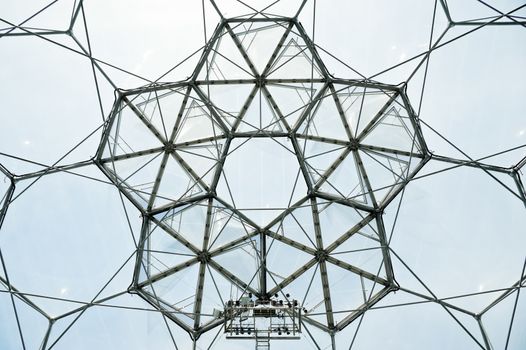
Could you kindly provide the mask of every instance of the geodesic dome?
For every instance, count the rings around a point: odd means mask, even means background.
[[[5,116],[1,151],[0,280],[0,344],[9,349],[155,348],[198,349],[299,347],[316,349],[427,348],[520,349],[526,345],[524,334],[525,237],[524,138],[526,127],[520,97],[524,73],[524,7],[500,3],[441,1],[363,5],[281,0],[270,4],[213,1],[194,4],[147,5],[56,1],[34,11],[22,5],[6,5],[0,37],[9,61],[5,75],[10,81],[3,98],[10,118]],[[29,103],[21,100],[26,88],[21,79],[41,84]],[[182,17],[165,22],[156,19],[176,13]],[[106,16],[118,14],[109,29]],[[382,20],[370,29],[372,14]],[[131,44],[142,37],[146,46]],[[505,82],[512,90],[495,87]]]

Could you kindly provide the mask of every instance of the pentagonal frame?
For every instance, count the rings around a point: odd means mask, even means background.
[[[187,206],[197,205],[201,202],[208,202],[205,228],[203,246],[208,246],[212,216],[212,202],[216,201],[244,221],[250,220],[236,210],[213,196],[209,195],[205,199],[176,203],[166,211],[155,214],[150,214],[144,217],[132,285],[129,290],[139,295],[153,306],[162,312],[166,312],[166,316],[190,333],[195,338],[206,330],[223,323],[223,319],[211,321],[203,325],[199,326],[204,281],[205,267],[210,266],[215,271],[238,288],[259,296],[259,291],[254,289],[231,272],[212,259],[217,256],[235,247],[248,239],[255,239],[262,235],[253,227],[254,231],[246,233],[247,235],[210,250],[198,247],[179,234],[156,217],[166,215],[169,211]],[[183,322],[172,312],[166,310],[171,307],[170,303],[157,296],[153,287],[151,293],[144,288],[185,269],[199,264],[199,272],[194,309],[195,322],[193,328]],[[192,252],[195,256],[162,272],[152,275],[148,274],[148,278],[143,281],[139,279],[141,269],[149,270],[148,262],[144,263],[144,258],[149,259],[150,250],[145,248],[149,244],[150,224],[154,224],[158,228]],[[180,211],[183,211],[189,207],[185,207]]]
[[[102,138],[94,161],[100,169],[139,210],[144,213],[157,209],[153,207],[164,171],[170,155],[178,146],[175,142],[175,132],[177,125],[173,126],[174,130],[168,138],[162,135],[143,112],[135,105],[135,101],[141,94],[148,93],[156,94],[151,99],[157,101],[165,96],[158,97],[157,93],[165,92],[165,94],[178,93],[177,89],[185,89],[184,97],[178,113],[178,119],[181,115],[191,92],[191,85],[185,81],[172,84],[153,84],[146,87],[132,90],[116,90],[116,99],[109,117],[106,122]],[[142,124],[143,128],[157,140],[158,146],[120,154],[114,154],[117,140],[110,140],[113,127],[117,128],[116,134],[118,139],[119,125],[115,124],[124,108],[129,108]],[[161,158],[158,172],[153,180],[151,193],[135,189],[127,184],[126,178],[122,178],[115,169],[114,162],[147,156],[156,154]],[[177,159],[184,171],[188,173],[189,177],[194,178],[199,182],[200,179],[182,159]],[[106,148],[109,150],[109,156],[104,156]],[[196,140],[192,143],[204,142],[204,140]],[[137,199],[132,194],[145,198]],[[191,145],[189,141],[180,145]],[[199,198],[194,194],[193,198]],[[211,109],[209,114],[213,115]]]
[[[320,174],[322,181],[313,188],[316,194],[336,201],[338,197],[325,192],[320,192],[319,188],[343,161],[348,154],[354,154],[360,171],[364,177],[364,187],[369,195],[373,195],[377,188],[373,188],[367,179],[366,173],[359,155],[357,151],[362,150],[386,153],[395,157],[400,156],[409,157],[409,163],[414,158],[418,165],[410,171],[409,166],[403,180],[385,188],[389,189],[387,197],[382,199],[378,206],[374,198],[371,205],[363,204],[350,197],[350,202],[362,210],[383,210],[426,163],[431,157],[423,136],[418,118],[415,113],[403,88],[395,86],[360,80],[348,80],[336,78],[331,78],[319,92],[303,112],[294,128],[294,137],[298,145],[297,139],[306,139],[329,144],[339,145],[345,148],[346,153],[334,160],[325,173]],[[348,131],[349,140],[341,140],[328,137],[323,137],[312,135],[302,134],[299,130],[301,123],[314,114],[320,100],[329,96],[333,96],[340,118],[346,130],[351,129],[347,122],[342,104],[338,98],[335,84],[349,87],[378,90],[384,92],[389,98],[374,117],[370,120],[361,133],[354,138]],[[363,139],[383,116],[390,105],[397,103],[407,111],[410,122],[414,132],[414,138],[413,143],[417,143],[419,151],[413,150],[407,151],[362,144]],[[397,98],[401,98],[401,102],[396,102]],[[302,152],[296,152],[300,156]]]
[[[251,20],[233,19],[223,21],[215,32],[191,78],[187,81],[163,84],[154,84],[136,89],[117,92],[117,98],[107,123],[96,158],[97,165],[119,188],[124,195],[143,213],[143,225],[133,280],[130,291],[136,293],[196,338],[203,332],[221,324],[219,320],[200,326],[198,320],[192,328],[165,309],[171,304],[144,290],[144,287],[195,264],[200,264],[200,272],[195,309],[199,315],[203,284],[203,268],[213,254],[220,254],[238,242],[233,242],[214,251],[208,252],[192,244],[174,232],[169,233],[194,253],[195,257],[143,281],[139,281],[139,272],[143,267],[143,260],[148,240],[150,223],[161,224],[154,216],[187,204],[203,200],[221,200],[214,195],[220,171],[217,171],[210,192],[187,200],[173,202],[159,208],[153,208],[151,201],[145,209],[123,186],[124,181],[115,177],[105,165],[112,161],[161,152],[165,154],[159,173],[155,180],[153,194],[158,189],[168,154],[175,147],[173,133],[169,140],[162,135],[133,103],[137,96],[144,93],[168,91],[187,87],[185,99],[180,109],[181,114],[191,90],[195,91],[216,121],[221,124],[225,133],[226,143],[219,162],[221,167],[228,154],[229,146],[233,138],[270,137],[287,137],[291,140],[311,195],[369,212],[368,220],[376,220],[379,229],[383,260],[387,275],[386,280],[337,259],[326,256],[331,251],[322,249],[307,251],[314,257],[286,280],[289,284],[313,264],[320,263],[326,272],[325,260],[384,286],[381,290],[336,325],[330,314],[328,328],[307,318],[307,322],[327,331],[339,331],[362,314],[389,292],[396,289],[381,213],[388,204],[414,176],[430,157],[423,139],[418,120],[402,88],[369,81],[346,80],[334,78],[328,74],[312,43],[295,19],[285,18],[260,18]],[[298,140],[304,136],[297,132],[301,122],[310,115],[326,92],[336,94],[335,84],[388,91],[402,100],[402,106],[407,112],[422,153],[405,152],[383,148],[375,149],[379,151],[418,157],[421,161],[418,166],[406,177],[406,181],[395,188],[381,204],[369,206],[350,200],[317,192],[308,179]],[[255,96],[255,88],[262,88],[280,118],[285,119],[266,84],[299,83],[324,84],[316,96],[311,98],[295,125],[286,125],[287,132],[237,132],[237,126]],[[244,22],[286,23],[286,30],[263,72],[259,74],[233,33],[231,27]],[[294,79],[270,79],[266,77],[291,28],[296,28],[322,73],[323,77],[300,80]],[[117,156],[103,157],[104,149],[109,141],[111,130],[120,111],[128,106],[162,146]],[[255,78],[240,80],[198,80],[198,74],[208,62],[209,56],[222,31],[226,31],[233,38]],[[219,109],[200,87],[211,84],[221,85],[238,84],[254,84],[254,90],[243,103],[242,111],[231,130],[222,122]],[[272,236],[268,231],[268,227],[252,232],[251,238],[259,237],[261,243],[260,290],[255,290],[217,263],[216,270],[235,285],[263,298],[270,294],[279,292],[283,285],[267,292],[266,285],[265,239]],[[346,142],[322,138],[318,141],[339,143],[348,148],[349,152],[356,152],[361,147],[359,138],[350,137]],[[327,310],[331,312],[328,280],[325,273],[321,275]],[[365,129],[371,128],[395,98],[390,98]],[[282,242],[296,249],[307,250],[294,242],[282,239]],[[339,115],[344,121],[343,107],[335,97]],[[344,242],[343,238],[329,247],[332,251]],[[323,234],[318,227],[315,234],[319,239]],[[357,225],[354,231],[349,231],[348,236],[352,235],[361,225]],[[368,184],[368,191],[372,193],[374,189]],[[330,168],[334,169],[339,165],[335,163]],[[361,172],[366,172],[361,164]],[[235,210],[223,202],[230,210]],[[208,214],[207,225],[211,219]],[[301,200],[310,199],[309,195]],[[204,142],[196,139],[195,143]],[[243,215],[236,210],[236,215]],[[281,215],[272,222],[280,219]]]

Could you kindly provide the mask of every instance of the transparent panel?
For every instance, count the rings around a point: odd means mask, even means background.
[[[143,1],[80,2],[67,0],[23,3],[8,0],[0,3],[0,104],[0,344],[1,349],[302,349],[521,349],[525,347],[525,248],[526,205],[524,97],[526,5],[511,0],[475,1],[446,0],[345,2],[288,0]]]
[[[126,264],[132,259],[135,248],[131,230],[137,230],[141,227],[136,225],[137,211],[128,211],[132,226],[129,226],[118,192],[107,184],[64,173],[59,173],[40,178],[36,183],[25,191],[15,192],[16,197],[9,207],[9,215],[3,223],[0,244],[10,281],[19,291],[36,295],[27,297],[48,313],[55,316],[79,306],[71,302],[89,302],[103,289],[104,294],[126,290],[131,282],[130,276],[123,272],[132,272],[133,265]],[[127,266],[111,285],[105,285],[123,265]],[[95,168],[83,170],[83,174],[96,176],[100,179]],[[40,202],[42,198],[46,198],[45,203]],[[29,217],[33,220],[20,220]],[[17,184],[22,188],[24,182]],[[45,299],[51,297],[57,299]]]

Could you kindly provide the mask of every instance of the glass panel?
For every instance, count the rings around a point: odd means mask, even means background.
[[[9,214],[3,223],[0,245],[11,283],[20,291],[38,295],[27,297],[51,315],[55,316],[79,306],[71,301],[88,302],[92,300],[125,262],[130,261],[135,248],[130,229],[138,230],[141,226],[129,226],[118,192],[107,184],[64,173],[59,173],[43,177],[33,186],[29,188],[9,206]],[[130,283],[133,263],[130,269],[126,267],[115,281],[104,290],[105,294],[126,290]],[[136,222],[137,212],[128,209],[132,224]],[[82,174],[98,176],[95,169],[85,169]],[[53,297],[57,300],[42,298],[37,296]],[[24,182],[18,184],[23,187]]]
[[[285,138],[268,139],[262,138],[254,138],[252,139],[234,139],[231,144],[229,154],[225,162],[218,188],[218,195],[223,199],[228,201],[257,224],[262,227],[266,225],[282,211],[305,195],[306,186],[298,165],[297,160],[289,140]],[[250,186],[247,181],[250,178]]]
[[[526,6],[507,0],[461,2],[457,0],[338,2],[287,0],[143,1],[19,3],[8,0],[0,4],[0,80],[0,122],[0,348],[27,349],[286,349],[444,349],[521,349],[526,347],[525,324],[524,228],[526,224],[524,90]]]

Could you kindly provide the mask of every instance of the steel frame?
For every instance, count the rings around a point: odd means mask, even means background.
[[[329,332],[340,330],[357,318],[389,292],[397,289],[391,265],[388,246],[381,216],[386,205],[399,193],[431,156],[424,141],[417,118],[411,107],[402,87],[361,80],[339,79],[329,75],[312,42],[295,18],[243,20],[246,25],[265,24],[284,27],[284,31],[266,66],[260,74],[232,27],[240,19],[224,19],[211,37],[191,78],[183,82],[150,85],[131,90],[120,90],[104,132],[95,162],[108,177],[143,214],[144,220],[136,262],[136,272],[130,290],[140,295],[152,305],[163,310],[169,309],[170,302],[159,299],[145,288],[152,288],[154,283],[194,265],[200,266],[193,311],[193,326],[188,325],[169,312],[165,314],[197,339],[201,333],[220,324],[216,319],[200,325],[201,304],[206,266],[208,266],[238,287],[262,299],[278,293],[314,266],[318,266],[321,275],[327,320],[327,326],[305,316],[304,321]],[[291,141],[304,180],[309,190],[304,197],[265,226],[261,228],[241,211],[216,195],[216,191],[224,163],[228,156],[232,139],[285,138]],[[326,268],[327,262],[383,286],[379,293],[374,294],[338,324],[333,320],[329,281]],[[371,221],[378,225],[380,246],[387,275],[386,279],[329,255]],[[408,166],[404,178],[390,186],[389,197],[378,201],[374,197],[374,190],[358,151],[374,151],[392,154],[393,159],[403,155],[419,165],[411,171]],[[403,108],[408,114],[418,151],[412,152],[370,145],[363,141],[394,105]],[[279,59],[286,40],[291,32],[301,38],[307,47],[299,53],[307,55],[323,77],[307,79],[274,79],[266,76]],[[148,272],[149,251],[148,246],[151,226],[162,229],[194,253],[196,257],[156,274]],[[348,123],[343,106],[338,96],[342,87],[362,90],[362,104],[366,90],[375,91],[388,97],[383,106],[355,138]],[[309,254],[313,257],[303,266],[272,288],[267,288],[266,246],[275,240]],[[259,268],[255,271],[260,288],[255,289],[213,260],[216,256],[258,236],[260,246],[256,250],[259,257]],[[118,136],[114,123],[121,120],[121,113],[126,108],[130,109],[159,142],[160,147],[115,154],[117,140],[109,140],[113,131]],[[320,202],[339,203],[369,214],[328,247],[324,245],[318,207]],[[217,46],[223,35],[230,36],[249,68],[253,79],[202,79],[202,71],[211,66],[218,52]],[[175,200],[158,208],[154,204],[168,159],[172,156],[205,191]],[[206,229],[202,246],[195,246],[158,218],[189,204],[207,206]],[[354,159],[358,165],[358,172],[363,176],[364,190],[371,198],[371,202],[365,204],[353,199],[325,192],[320,190],[347,156]],[[214,203],[221,205],[253,228],[246,236],[212,250],[207,250]],[[138,190],[121,178],[115,168],[115,162],[156,154],[162,158],[157,176],[151,185],[151,192]],[[293,124],[289,123],[268,87],[274,84],[323,84],[302,108],[301,114]],[[310,206],[314,220],[316,248],[311,248],[272,231],[272,227],[301,206]],[[185,147],[223,141],[217,163],[212,183],[206,184],[175,151]],[[220,128],[220,133],[210,137],[179,143],[175,139],[181,126],[190,98],[199,102],[203,110]],[[238,131],[249,106],[254,100],[259,89],[272,105],[278,119],[286,127],[284,132],[257,129],[251,132]],[[154,126],[142,109],[147,104],[175,93],[184,96],[174,128],[167,140]],[[299,130],[304,124],[308,126],[323,102],[330,99],[334,101],[347,136],[348,141],[311,134],[307,129]],[[310,174],[303,148],[308,140],[343,146],[343,152],[315,182]],[[246,97],[238,116],[223,110],[209,98],[206,86],[246,85],[253,86],[252,92]],[[231,126],[224,122],[223,115],[227,115],[235,120]],[[145,270],[148,277],[144,279],[139,278],[141,270]],[[136,199],[136,195],[143,196],[140,202]]]
[[[405,86],[391,86],[375,82],[370,79],[350,80],[335,78],[328,73],[317,53],[318,46],[311,41],[295,17],[265,17],[224,19],[206,47],[195,73],[188,81],[162,84],[155,82],[133,90],[117,90],[118,96],[110,117],[103,125],[105,131],[95,158],[69,165],[39,164],[43,170],[25,174],[12,174],[0,164],[0,171],[10,182],[7,192],[2,198],[0,216],[0,228],[10,205],[22,193],[16,194],[16,184],[28,180],[36,181],[44,176],[62,172],[82,176],[74,170],[95,164],[131,203],[135,205],[144,217],[133,280],[128,292],[139,294],[166,317],[171,319],[192,334],[193,338],[220,325],[223,321],[214,321],[203,325],[199,324],[203,292],[204,270],[209,266],[236,285],[261,297],[278,292],[316,264],[321,270],[325,306],[327,311],[327,326],[305,316],[305,321],[333,335],[374,307],[375,303],[392,291],[401,290],[416,294],[397,285],[391,263],[391,251],[382,219],[383,211],[403,189],[406,184],[418,178],[417,173],[430,159],[451,164],[455,167],[466,166],[511,176],[517,188],[517,197],[526,205],[526,192],[522,175],[526,161],[524,157],[517,165],[507,168],[493,165],[472,159],[464,160],[433,154],[428,150],[423,137],[418,116],[413,110],[405,92]],[[155,208],[154,203],[167,161],[178,148],[223,140],[225,144],[217,165],[220,169],[227,158],[231,140],[235,138],[256,138],[260,137],[275,138],[282,137],[291,139],[301,170],[310,192],[265,227],[259,227],[240,211],[216,196],[215,189],[221,175],[218,170],[210,187],[206,185],[179,156],[174,158],[207,192]],[[232,26],[248,22],[268,22],[286,24],[288,33],[294,28],[304,41],[323,77],[306,79],[272,79],[265,76],[270,71],[271,61],[259,75],[246,52],[244,56],[254,79],[226,79],[222,80],[198,79],[198,73],[208,65],[213,46],[224,30],[235,40]],[[373,205],[366,205],[352,199],[318,191],[321,186],[310,178],[301,146],[307,139],[340,145],[356,159],[360,173],[367,174],[359,151],[388,153],[394,157],[404,156],[418,165],[410,171],[409,165],[403,180],[391,189],[388,196],[379,203],[373,200]],[[353,140],[334,86],[336,84],[375,89],[393,93],[401,98],[415,133],[413,145],[418,143],[419,151],[400,150],[363,143],[366,134]],[[177,91],[178,87],[187,89],[179,118],[187,103],[190,91],[194,91],[209,113],[220,126],[223,134],[182,143],[174,143],[177,123],[168,139],[159,133],[133,100],[139,94]],[[209,99],[204,86],[252,84],[262,90],[286,128],[286,132],[273,132],[261,131],[250,133],[236,132],[244,115],[237,116],[238,123],[231,129],[223,120],[220,113],[225,113]],[[363,305],[349,312],[343,321],[335,324],[331,310],[330,284],[326,277],[326,266],[329,262],[383,286],[379,293],[364,299]],[[195,321],[192,328],[181,322],[174,313],[168,311],[169,305],[156,295],[155,290],[148,292],[143,289],[155,281],[195,264],[199,264],[199,282],[196,288],[197,296],[193,311]],[[372,221],[376,222],[387,276],[385,279],[328,255],[354,234],[359,234],[360,228]],[[139,281],[140,269],[148,270],[143,261],[149,254],[147,247],[150,225],[160,227],[195,253],[196,257],[159,275],[151,275],[146,281]],[[163,146],[116,155],[114,150],[109,156],[103,155],[116,117],[123,108],[130,108]],[[260,289],[254,289],[212,259],[248,239],[260,238]],[[266,288],[266,240],[275,240],[313,256],[311,260],[272,289]],[[202,247],[193,245],[158,219],[163,213],[201,201],[207,202],[206,230]],[[318,218],[320,201],[342,204],[368,213],[365,218],[329,246],[324,246]],[[301,133],[299,128],[326,96],[327,91],[332,94],[350,139],[345,141]],[[324,84],[317,95],[311,98],[298,122],[291,127],[267,87],[272,84],[301,84]],[[216,202],[256,229],[244,237],[207,252],[212,208]],[[115,170],[115,161],[162,153],[162,162],[151,192],[133,189]],[[309,247],[272,231],[271,227],[304,203],[309,203],[316,226],[316,249]],[[64,35],[72,37],[81,49],[75,52],[90,58],[93,68],[98,70],[108,79],[101,67],[105,62],[92,57],[91,50],[83,47],[73,34],[73,23],[84,16],[81,0],[73,13],[69,28],[62,30],[38,30],[22,26],[27,20],[17,25],[2,19],[9,27],[0,32],[0,37],[35,36],[50,41],[53,36]],[[110,299],[114,296],[86,303],[79,308],[57,318],[51,317],[31,300],[34,295],[19,291],[9,280],[6,265],[0,249],[1,267],[6,278],[0,277],[0,283],[10,295],[14,313],[19,322],[14,297],[30,306],[50,322],[42,344],[42,349],[48,348],[48,339],[53,325],[56,320]],[[499,297],[479,313],[470,313],[447,302],[447,298],[441,298],[419,295],[422,299],[468,314],[477,320],[483,337],[482,349],[493,349],[481,318],[487,311],[508,297],[518,296],[526,281],[523,269],[520,279],[509,288],[504,289]],[[489,19],[453,21],[445,0],[438,1],[452,26],[467,26],[476,27],[526,24],[522,17],[512,14],[518,9],[505,13],[492,8],[500,14]],[[374,196],[375,189],[365,176],[365,189]],[[286,37],[284,33],[282,40],[271,57],[274,61]],[[383,115],[384,110],[372,119],[366,131]],[[437,41],[426,55],[450,42],[441,44]],[[255,97],[252,93],[244,103],[243,112]],[[134,194],[147,198],[146,205],[138,201]],[[337,158],[330,167],[335,169],[342,160]],[[330,177],[330,173],[322,174],[322,183]],[[23,337],[19,324],[20,335],[25,349]],[[384,107],[390,107],[391,99]]]

